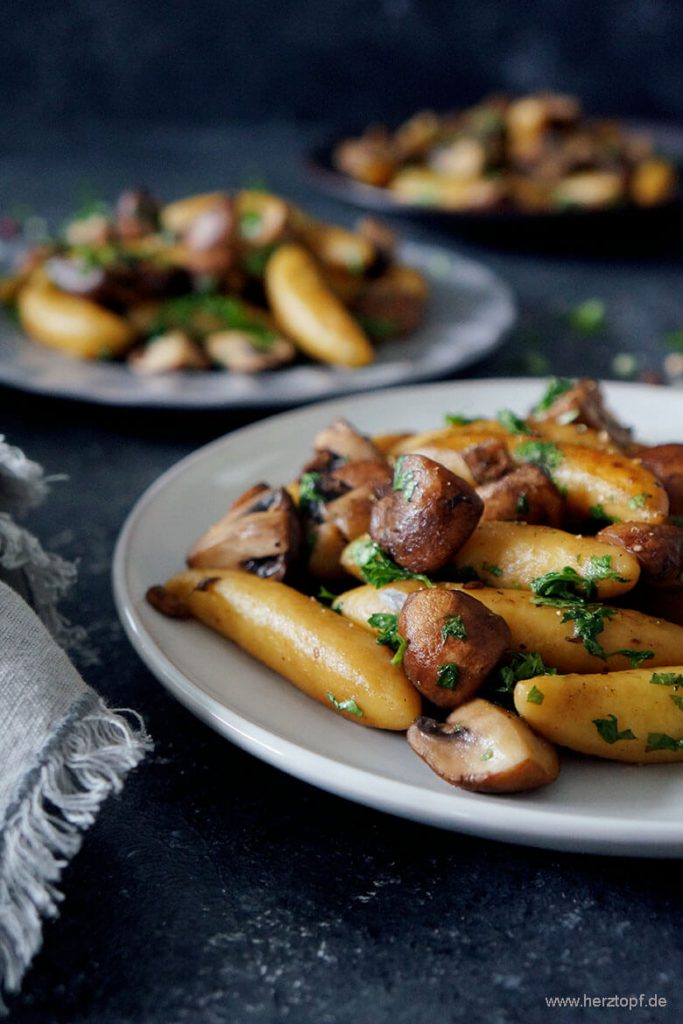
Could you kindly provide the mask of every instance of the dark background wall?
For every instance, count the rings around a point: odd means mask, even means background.
[[[683,121],[683,4],[678,0],[410,0],[81,0],[38,3],[34,0],[4,0],[0,52],[0,110],[6,130],[19,121],[36,123],[75,118],[218,123],[230,120],[293,116],[350,125],[371,117],[395,119],[424,105],[448,108],[496,89],[515,91],[551,86],[578,92],[592,110]]]

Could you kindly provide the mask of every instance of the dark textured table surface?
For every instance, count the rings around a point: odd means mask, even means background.
[[[88,679],[113,706],[139,708],[155,740],[155,751],[130,778],[121,797],[110,799],[63,879],[63,914],[45,927],[44,945],[10,1010],[16,1022],[181,1024],[288,1021],[327,1024],[442,1021],[676,1021],[682,1019],[679,864],[542,852],[446,833],[383,815],[318,791],[259,762],[203,726],[165,693],[131,649],[116,618],[110,590],[110,561],[117,534],[133,502],[162,471],[198,446],[250,420],[254,413],[112,410],[0,390],[0,431],[51,472],[68,474],[29,523],[47,547],[80,562],[79,584],[65,607],[72,620],[84,624],[101,663],[86,670]],[[413,225],[406,232],[460,248],[489,263],[512,283],[520,302],[520,322],[499,354],[470,370],[469,376],[553,371],[611,376],[625,365],[658,372],[666,352],[664,336],[682,324],[679,260],[581,257],[484,249]],[[314,136],[278,124],[210,132],[94,130],[13,137],[2,146],[0,170],[3,197],[63,216],[83,186],[110,194],[131,181],[146,181],[167,197],[260,177],[298,199],[308,198],[298,166],[299,149]],[[549,1009],[546,996],[659,995],[669,1003],[655,1010]],[[597,334],[588,337],[570,328],[567,312],[592,296],[604,301],[607,321]],[[353,213],[334,202],[311,196],[308,204],[319,213],[350,223]]]

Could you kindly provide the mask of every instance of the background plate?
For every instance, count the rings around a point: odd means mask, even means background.
[[[229,408],[291,405],[332,396],[439,377],[463,368],[494,350],[515,321],[516,309],[510,288],[485,266],[440,248],[407,242],[400,249],[400,259],[422,270],[429,280],[431,293],[424,325],[411,336],[379,346],[376,363],[353,371],[313,363],[252,376],[224,373],[183,372],[144,378],[132,373],[124,363],[77,361],[28,340],[18,327],[0,314],[0,383],[35,392],[117,406],[187,408]]]
[[[683,854],[683,773],[680,765],[628,766],[566,755],[558,783],[534,793],[491,797],[453,789],[433,774],[409,749],[403,736],[364,729],[336,716],[199,623],[171,621],[152,610],[143,599],[146,589],[181,568],[188,545],[224,512],[230,502],[255,481],[285,482],[293,477],[310,452],[313,435],[335,415],[345,415],[367,433],[406,428],[426,429],[442,421],[442,413],[489,414],[504,406],[523,413],[542,394],[542,381],[501,380],[460,382],[394,390],[326,403],[264,420],[206,446],[167,472],[147,491],[130,514],[118,542],[114,560],[114,588],[118,611],[131,641],[152,672],[188,708],[229,739],[264,760],[319,787],[379,809],[444,828],[531,845],[605,853],[669,857]],[[607,386],[608,401],[645,439],[668,440],[683,436],[683,408],[679,393],[641,385],[616,384]]]

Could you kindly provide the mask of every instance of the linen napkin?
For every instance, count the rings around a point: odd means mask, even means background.
[[[80,847],[83,831],[92,824],[105,797],[120,790],[126,773],[138,764],[152,744],[137,714],[110,710],[81,677],[58,642],[84,650],[85,631],[71,627],[60,613],[56,602],[76,579],[75,565],[43,550],[39,541],[13,519],[45,498],[51,482],[37,465],[0,439],[0,575],[21,583],[36,611],[32,610],[15,589],[0,580],[0,995],[18,991],[24,972],[42,943],[42,919],[56,916],[61,898],[58,885],[63,868]]]

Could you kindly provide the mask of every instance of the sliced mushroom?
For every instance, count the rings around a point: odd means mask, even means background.
[[[384,221],[372,216],[365,216],[357,223],[356,230],[374,246],[377,256],[373,269],[377,267],[378,262],[384,269],[393,262],[397,246],[397,235]]]
[[[618,446],[624,448],[631,444],[631,431],[618,422],[611,412],[605,408],[602,394],[598,382],[592,379],[580,379],[572,387],[560,394],[544,413],[535,413],[536,419],[580,423],[604,433]]]
[[[396,167],[396,160],[393,143],[385,128],[379,127],[370,127],[361,138],[344,140],[334,149],[334,163],[341,171],[358,180],[371,185],[382,186],[388,183]]]
[[[329,426],[318,433],[315,438],[314,445],[316,452],[330,452],[336,459],[349,462],[365,460],[381,461],[381,455],[370,439],[360,434],[345,418],[337,417]]]
[[[555,485],[539,467],[528,464],[519,467],[501,478],[477,488],[477,493],[484,503],[482,520],[517,521],[538,525],[559,526],[564,518],[565,502]]]
[[[205,340],[206,351],[213,362],[226,369],[244,373],[255,373],[285,365],[295,358],[296,350],[293,344],[282,336],[275,337],[264,345],[253,333],[242,330],[226,330],[210,333]]]
[[[420,273],[412,268],[392,264],[381,276],[369,281],[351,305],[352,311],[362,324],[369,335],[379,341],[389,337],[410,333],[417,329],[423,320],[427,291],[426,282]]]
[[[196,274],[220,276],[226,274],[234,262],[235,250],[234,239],[235,219],[233,203],[229,196],[218,196],[215,202],[199,212],[189,223],[181,235],[184,252],[182,264]]]
[[[669,497],[671,515],[678,516],[683,515],[683,443],[669,443],[653,446],[639,448],[636,453],[642,464],[661,482]]]
[[[398,618],[398,631],[407,642],[403,663],[405,673],[418,690],[439,707],[454,708],[470,700],[511,644],[510,630],[503,618],[492,612],[476,599],[462,592],[435,588],[416,591],[407,598]]]
[[[407,738],[412,749],[431,769],[448,783],[473,792],[506,793],[533,789],[553,782],[559,774],[559,761],[555,748],[545,740],[535,734],[522,719],[498,706],[481,699],[476,699],[452,712],[444,724],[426,717],[419,717],[408,729]]]
[[[289,216],[289,205],[281,198],[270,193],[244,189],[237,194],[235,202],[239,235],[242,241],[253,247],[269,246],[283,240],[287,231]]]
[[[597,534],[597,539],[616,544],[624,548],[636,557],[641,567],[641,580],[650,586],[669,587],[680,587],[683,580],[683,528],[675,525],[649,525],[638,521],[608,525]]]
[[[259,484],[245,492],[231,507],[225,515],[197,540],[187,555],[187,564],[193,568],[241,568],[259,576],[280,580],[284,578],[289,566],[298,554],[301,536],[300,526],[291,497],[283,488],[273,489],[264,484]]]
[[[154,338],[143,347],[132,351],[128,357],[128,364],[135,373],[142,375],[153,375],[186,369],[206,369],[208,365],[207,359],[199,346],[186,334],[180,330],[173,330]]]
[[[159,220],[160,208],[158,203],[150,193],[144,189],[133,189],[122,192],[117,202],[115,212],[115,226],[118,236],[125,241],[138,240],[156,231],[159,226]]]
[[[474,481],[478,484],[486,484],[499,479],[512,471],[516,466],[509,453],[508,446],[499,438],[491,437],[465,449],[460,453]]]
[[[369,533],[373,540],[400,565],[416,573],[434,572],[443,567],[468,538],[475,528],[483,510],[483,503],[471,486],[441,465],[422,455],[413,454],[400,457],[396,462],[392,490],[378,501],[372,509]]]

